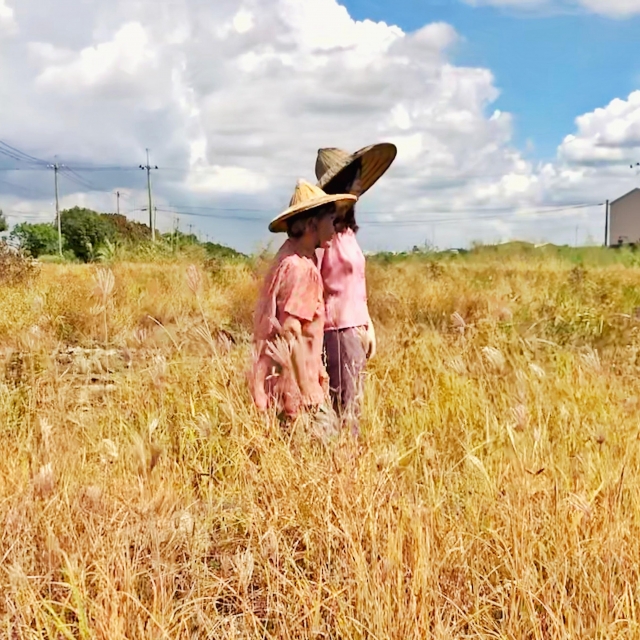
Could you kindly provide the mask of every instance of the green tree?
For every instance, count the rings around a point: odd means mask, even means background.
[[[245,255],[227,246],[211,242],[205,242],[203,245],[209,257],[216,258],[246,258]]]
[[[98,213],[88,209],[75,207],[61,212],[61,228],[67,246],[81,261],[88,262],[93,260],[97,257],[99,248],[108,241],[113,242],[116,236],[114,225]]]
[[[58,240],[57,231],[53,224],[45,223],[38,223],[32,224],[24,222],[15,226],[11,233],[11,238],[17,240],[22,248],[35,258],[47,254],[55,254],[58,250]]]
[[[8,224],[2,210],[0,210],[0,232],[4,232],[8,230]]]

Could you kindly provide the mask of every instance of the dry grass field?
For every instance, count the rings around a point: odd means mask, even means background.
[[[640,267],[617,264],[576,266],[565,257],[483,254],[442,259],[373,260],[368,268],[372,315],[377,324],[378,354],[369,367],[362,441],[357,446],[348,435],[326,445],[309,438],[302,423],[288,433],[253,409],[245,382],[253,305],[264,264],[259,261],[215,264],[115,262],[109,266],[45,264],[29,282],[0,289],[0,637],[73,639],[276,638],[440,639],[449,638],[640,638],[640,335]]]

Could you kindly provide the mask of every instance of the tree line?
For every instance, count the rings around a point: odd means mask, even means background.
[[[60,212],[60,222],[63,245],[63,253],[67,258],[87,262],[96,261],[105,250],[115,246],[125,246],[132,248],[149,243],[151,239],[151,231],[148,225],[130,220],[122,214],[108,213],[100,213],[86,208],[74,207]],[[10,234],[10,239],[34,258],[50,255],[55,255],[59,253],[57,224],[53,223],[33,223],[23,222],[15,226]],[[195,234],[184,234],[177,230],[169,233],[156,235],[159,242],[169,243],[178,249],[187,245],[200,245],[209,253],[221,257],[238,257],[242,255],[230,248],[211,242],[201,243]],[[7,231],[7,226],[0,212],[0,231]]]

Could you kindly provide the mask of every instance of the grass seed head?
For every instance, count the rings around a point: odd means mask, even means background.
[[[51,461],[41,467],[33,480],[33,484],[35,495],[40,498],[45,499],[51,496],[55,490],[55,478]]]
[[[482,348],[482,352],[486,362],[494,371],[498,372],[502,372],[505,368],[506,364],[506,360],[504,356],[501,351],[494,347],[487,346]]]
[[[106,305],[113,291],[115,283],[115,278],[111,269],[105,268],[99,268],[94,276],[95,286],[96,284],[94,293],[96,297],[100,299],[103,307]]]
[[[101,443],[101,448],[100,459],[103,464],[108,464],[113,463],[119,459],[119,453],[117,445],[110,439],[103,439]]]
[[[197,296],[199,294],[202,281],[202,277],[199,269],[195,264],[191,264],[187,269],[187,283],[189,288],[193,294]]]
[[[458,331],[459,333],[464,334],[467,327],[467,324],[463,318],[458,312],[454,312],[451,316],[452,326],[453,324],[454,329]]]

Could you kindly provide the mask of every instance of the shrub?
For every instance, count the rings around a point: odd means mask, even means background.
[[[57,231],[53,224],[47,223],[37,223],[33,224],[24,222],[15,226],[11,234],[11,238],[17,240],[23,250],[29,253],[32,257],[36,258],[46,254],[54,254],[58,253],[58,236]]]
[[[10,246],[5,241],[0,241],[0,285],[14,285],[24,283],[30,281],[38,274],[39,270],[37,262],[30,256],[20,249]]]
[[[95,211],[77,207],[61,212],[61,226],[68,248],[72,250],[77,257],[84,262],[89,262],[96,259],[100,247],[106,244],[107,240],[113,241],[116,235],[114,226]]]

